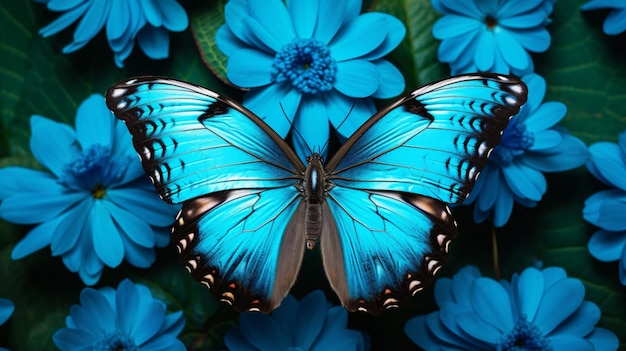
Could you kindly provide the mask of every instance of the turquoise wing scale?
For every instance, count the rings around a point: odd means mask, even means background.
[[[349,138],[324,167],[324,191],[320,243],[325,272],[345,308],[378,314],[385,309],[397,306],[428,284],[445,259],[449,244],[456,233],[456,225],[446,204],[460,202],[467,196],[511,116],[517,113],[526,98],[526,86],[514,77],[488,74],[477,74],[454,77],[430,84],[400,99],[371,118]],[[306,168],[290,147],[256,116],[236,103],[214,92],[188,83],[164,78],[146,77],[118,83],[107,92],[107,104],[118,117],[126,122],[145,170],[164,201],[184,204],[172,228],[172,239],[181,253],[181,258],[195,278],[209,286],[214,296],[242,310],[269,311],[277,306],[295,281],[304,250],[308,202],[304,189]]]
[[[326,178],[330,185],[328,190],[326,216],[335,218],[320,238],[325,269],[331,284],[348,310],[361,310],[376,314],[387,308],[397,306],[429,284],[445,260],[449,244],[456,234],[456,224],[446,204],[461,202],[467,197],[508,122],[526,101],[527,88],[521,81],[513,77],[483,73],[453,77],[419,88],[375,115],[351,136],[326,165]]]
[[[303,221],[300,195],[295,187],[305,166],[274,132],[249,111],[219,94],[189,83],[164,78],[146,77],[120,82],[109,89],[106,96],[107,104],[117,117],[124,120],[133,137],[133,143],[144,168],[162,199],[171,203],[183,203],[172,227],[172,242],[176,244],[184,264],[196,279],[207,285],[215,297],[234,305],[241,310],[257,310],[270,311],[278,305],[295,281],[303,253],[304,237],[297,234]]]

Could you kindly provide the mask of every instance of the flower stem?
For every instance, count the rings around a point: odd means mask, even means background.
[[[492,224],[492,231],[491,229],[492,239],[492,248],[493,264],[496,277],[497,281],[501,279],[501,277],[499,265],[498,246],[497,241],[497,234],[494,226]]]

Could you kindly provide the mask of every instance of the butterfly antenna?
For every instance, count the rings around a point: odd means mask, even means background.
[[[347,114],[341,122],[336,128],[335,130],[338,131],[341,127],[347,120],[352,112],[355,106],[354,102]]]
[[[286,113],[281,102],[279,102],[280,107],[283,113],[283,114],[289,123],[291,127],[291,129],[304,143],[309,152],[309,155],[312,155],[314,153],[310,146],[306,143],[306,141],[302,135],[297,128],[296,129],[293,123]]]

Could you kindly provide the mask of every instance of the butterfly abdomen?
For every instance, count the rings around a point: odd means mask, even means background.
[[[307,249],[313,249],[320,235],[321,230],[322,218],[322,209],[320,203],[307,203],[306,211],[305,216],[305,233],[306,243]]]
[[[305,220],[305,227],[306,245],[308,249],[313,249],[320,235],[322,224],[322,204],[324,200],[325,192],[325,173],[321,156],[317,154],[313,154],[307,158],[308,164],[304,176],[302,191],[305,198],[306,205]]]

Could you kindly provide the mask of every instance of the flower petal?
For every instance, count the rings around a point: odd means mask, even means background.
[[[386,60],[377,60],[373,61],[380,73],[381,79],[378,89],[373,95],[373,97],[382,99],[394,97],[401,93],[405,87],[405,82],[402,73],[393,64]]]
[[[528,131],[533,133],[551,128],[563,119],[567,111],[565,104],[558,102],[547,102],[542,104],[535,110],[531,113],[528,116],[524,121],[524,123]]]
[[[91,214],[92,226],[91,230],[93,237],[93,246],[98,257],[109,267],[116,267],[122,262],[124,255],[124,247],[121,239],[120,234],[111,217],[110,207],[113,205],[97,199],[94,204]]]
[[[113,140],[113,136],[115,117],[106,105],[104,97],[99,94],[92,94],[79,105],[76,115],[76,138],[84,150],[95,144],[106,146],[112,145]]]
[[[334,128],[341,136],[346,138],[350,136],[368,119],[376,112],[376,108],[372,100],[368,98],[362,99],[351,99],[336,91],[330,91],[322,96],[327,113],[327,117]]]
[[[514,327],[513,315],[510,307],[511,303],[509,294],[499,283],[492,279],[488,278],[477,278],[471,287],[471,297],[470,301],[477,317],[501,331],[507,332]]]
[[[271,74],[274,60],[274,57],[264,52],[254,49],[240,49],[233,52],[229,58],[227,65],[227,72],[229,80],[234,84],[240,87],[247,88],[253,88],[265,86],[273,82]]]
[[[298,346],[303,350],[309,350],[320,334],[325,323],[327,313],[331,311],[325,308],[326,300],[324,293],[320,290],[315,290],[304,297],[298,304],[297,321],[293,333],[293,346]],[[345,328],[347,324],[347,313],[343,313],[335,319],[346,321],[340,328]]]
[[[613,232],[605,230],[598,230],[591,237],[587,245],[588,250],[593,257],[603,262],[614,261],[620,259],[626,247],[626,233],[622,232]]]
[[[268,33],[268,37],[262,40],[276,51],[280,50],[282,46],[292,41],[296,36],[291,18],[282,0],[266,0],[262,1],[248,1],[248,11],[250,15],[258,21],[259,25]],[[277,45],[270,45],[271,42],[275,42]]]
[[[94,0],[89,2],[91,5],[82,18],[76,28],[74,34],[74,42],[81,43],[91,40],[102,28],[106,22],[111,8],[111,3],[107,0]]]
[[[542,173],[534,169],[515,161],[507,166],[502,168],[502,172],[508,185],[516,196],[533,200],[534,201],[540,201],[547,188],[546,180]]]
[[[347,1],[338,2],[334,0],[318,0],[319,4],[317,15],[317,18],[315,30],[313,37],[323,43],[328,44],[337,33],[345,21],[348,20],[347,14],[349,9]]]
[[[517,304],[520,315],[525,316],[531,322],[534,318],[536,313],[544,292],[543,276],[540,271],[534,268],[528,268],[523,271],[518,280],[516,288]]]
[[[312,37],[316,26],[319,3],[318,1],[287,0],[287,6],[291,19],[297,19],[293,24],[297,38],[310,38]]]
[[[287,136],[297,112],[302,96],[297,90],[292,88],[290,84],[286,83],[284,84],[272,84],[262,88],[254,89],[245,94],[244,99],[244,105],[268,124],[277,134],[283,138]]]
[[[585,144],[579,139],[560,129],[562,139],[561,143],[552,149],[549,154],[542,153],[528,152],[522,159],[523,164],[536,170],[543,172],[559,172],[576,168],[582,166],[588,159],[589,153]],[[624,181],[625,185],[626,188],[626,181]]]
[[[476,50],[474,54],[474,61],[479,71],[487,71],[495,65],[497,48],[493,33],[487,30],[482,30],[478,37],[478,41],[476,45]]]
[[[294,131],[292,135],[293,139],[294,148],[296,152],[304,162],[312,153],[319,153],[324,158],[326,154],[328,147],[330,128],[327,115],[328,113],[321,99],[304,97],[305,98],[298,111],[298,114],[293,127]]]
[[[510,33],[507,29],[497,27],[498,30],[494,36],[496,46],[506,62],[511,68],[522,70],[526,68],[529,64],[528,57],[520,44]]]
[[[150,58],[155,60],[164,59],[169,56],[169,33],[165,28],[161,27],[144,26],[137,34],[137,43],[144,53]]]
[[[601,328],[595,328],[591,334],[586,337],[587,340],[593,344],[595,351],[613,351],[618,349],[619,345],[619,341],[615,334],[607,329]]]
[[[239,326],[244,337],[248,342],[258,350],[282,350],[286,349],[290,346],[286,337],[278,327],[273,319],[260,313],[248,312],[240,315],[239,322]]]
[[[340,92],[349,97],[360,98],[369,97],[377,91],[380,84],[381,78],[379,71],[373,63],[363,60],[351,60],[337,63],[337,70],[335,78],[334,87]]]
[[[608,142],[599,142],[589,146],[589,151],[591,155],[591,163],[593,163],[594,172],[592,172],[598,179],[610,185],[612,185],[626,191],[626,178],[622,175],[626,174],[626,164],[620,155],[621,153],[619,146],[617,144]]]
[[[535,325],[542,331],[544,335],[550,333],[560,324],[575,312],[581,305],[584,298],[585,288],[579,280],[571,278],[567,278],[556,283],[545,292],[537,310],[537,313],[534,320]]]
[[[38,115],[33,115],[30,120],[31,130],[30,148],[35,158],[44,166],[53,172],[56,176],[62,176],[65,165],[73,160],[80,153],[79,148],[76,142],[77,138],[76,134],[72,128],[65,124],[59,123]]]
[[[339,32],[328,45],[331,51],[331,55],[333,59],[339,62],[358,58],[367,54],[375,50],[378,46],[382,44],[386,37],[386,32],[383,30],[374,30],[372,29],[386,28],[387,20],[384,15],[377,13],[368,13],[362,15],[342,28]],[[367,41],[362,39],[367,37]]]

